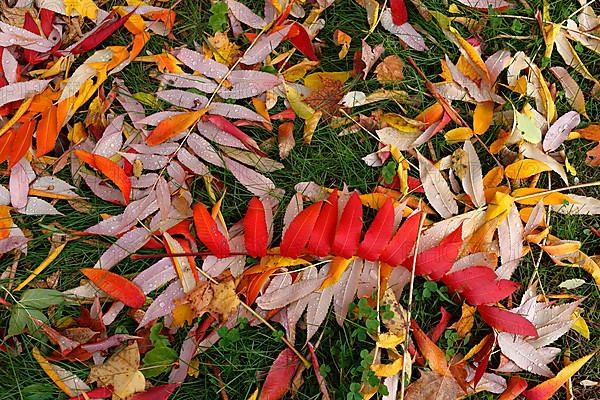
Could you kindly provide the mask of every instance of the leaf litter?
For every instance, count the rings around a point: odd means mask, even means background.
[[[501,50],[489,55],[471,13],[502,15],[517,6],[505,1],[467,0],[450,5],[448,15],[429,9],[421,2],[359,0],[355,5],[366,10],[365,37],[360,40],[337,28],[332,35],[340,61],[351,57],[350,71],[322,71],[327,46],[320,36],[328,21],[322,15],[334,2],[265,2],[263,17],[239,1],[213,1],[206,42],[192,49],[180,47],[152,55],[146,46],[153,36],[175,37],[179,9],[134,2],[105,9],[90,1],[20,2],[3,10],[0,25],[0,158],[6,178],[0,187],[0,254],[12,264],[1,276],[9,281],[1,304],[10,313],[0,350],[15,355],[28,351],[57,388],[72,398],[168,399],[186,379],[198,378],[194,362],[219,339],[220,328],[232,329],[251,316],[255,324],[283,326],[282,349],[249,398],[280,399],[302,386],[305,371],[312,366],[321,396],[330,398],[328,381],[317,361],[318,333],[331,309],[340,326],[349,318],[367,326],[374,348],[362,357],[370,374],[353,393],[368,399],[379,391],[384,398],[453,399],[484,390],[508,398],[549,399],[561,387],[573,388],[572,376],[595,355],[595,351],[573,362],[557,360],[563,349],[551,345],[572,330],[586,337],[585,299],[573,293],[584,285],[600,284],[598,257],[584,253],[577,238],[558,238],[547,223],[550,213],[600,215],[599,200],[576,191],[599,183],[580,183],[567,151],[578,138],[597,145],[587,153],[587,165],[600,166],[600,122],[591,120],[579,79],[589,80],[596,97],[599,83],[578,53],[600,53],[599,19],[592,5],[584,2],[568,21],[552,22],[547,4],[535,13],[546,47],[541,66],[526,53]],[[347,135],[367,134],[377,151],[362,157],[368,167],[381,168],[381,181],[366,192],[325,186],[323,182],[302,182],[289,194],[268,173],[288,167],[276,160],[296,156],[298,133],[304,146],[314,146],[323,125]],[[81,232],[61,233],[67,237],[55,242],[48,256],[26,277],[20,256],[27,253],[33,234],[23,222],[30,217],[94,210],[84,190],[122,210]],[[41,289],[41,275],[60,267],[56,262],[69,242],[85,242],[98,234],[116,239],[93,265],[81,265],[79,283],[59,291],[54,277]],[[450,300],[462,306],[455,316],[442,308],[443,320],[428,334],[421,329],[412,298],[405,308],[400,299],[406,286],[412,296],[415,280],[446,287]],[[440,59],[438,79],[428,80],[412,57],[387,54],[386,44],[369,37],[375,31],[389,32],[414,56],[439,43],[419,25],[416,11],[459,50]],[[537,252],[559,266],[576,266],[585,272],[539,294],[535,274],[523,292],[512,276],[526,274],[522,259]],[[148,64],[160,90],[153,93],[134,93],[119,77],[138,63]],[[462,341],[472,335],[477,320],[486,323],[484,338],[463,356],[438,347],[440,336],[455,333]],[[420,113],[410,116],[410,87],[402,84],[411,66],[422,77],[432,105],[417,104]],[[240,184],[252,197],[241,220],[225,218],[229,186]],[[158,260],[144,270],[121,275],[115,267],[129,258],[132,265],[144,257]],[[124,309],[139,328],[117,333],[113,323]],[[461,147],[439,158],[430,143],[441,133],[447,144]],[[80,313],[57,321],[53,314],[58,305],[79,305]],[[27,346],[24,335],[46,334],[44,350]],[[114,32],[122,32],[131,42],[126,46],[109,44]],[[72,372],[76,360],[90,371],[85,382]],[[350,89],[359,81],[377,84],[371,92]],[[555,51],[566,67],[545,65]],[[556,78],[571,109],[560,107]],[[200,201],[194,182],[203,182],[207,200]],[[398,103],[402,114],[385,111],[386,102]],[[360,307],[375,308],[375,318],[366,318]],[[532,387],[528,381],[535,374],[546,380]],[[187,338],[181,345],[174,338],[179,331]],[[170,370],[169,381],[154,379]],[[285,213],[283,230],[275,215]],[[544,179],[560,185],[544,188]],[[223,178],[229,172],[238,183]]]

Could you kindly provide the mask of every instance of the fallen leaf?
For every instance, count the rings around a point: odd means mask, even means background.
[[[387,56],[376,68],[375,71],[378,81],[383,83],[393,81],[402,81],[404,77],[403,70],[404,64],[400,58],[396,55]],[[397,0],[400,1],[404,0]]]
[[[126,305],[134,309],[141,308],[145,302],[145,296],[141,289],[135,284],[123,277],[107,270],[96,268],[84,268],[79,270],[97,287],[110,296],[120,301]]]

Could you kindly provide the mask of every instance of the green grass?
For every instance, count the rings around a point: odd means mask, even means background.
[[[176,399],[214,399],[222,389],[233,399],[247,399],[265,376],[272,362],[284,345],[265,327],[245,327],[235,330],[200,357],[199,378],[188,378],[177,392]],[[296,137],[298,145],[283,162],[285,169],[267,175],[290,196],[297,182],[314,181],[324,186],[339,187],[346,183],[350,188],[368,192],[376,184],[380,171],[366,166],[360,158],[377,149],[377,144],[363,132],[340,137],[336,130],[321,123],[310,146],[301,146],[301,137]],[[359,320],[348,320],[341,328],[331,315],[315,338],[321,338],[317,353],[333,399],[345,399],[352,383],[360,382],[362,373],[360,351],[373,349],[373,341],[360,337],[365,325]],[[321,16],[327,22],[319,37],[324,44],[319,71],[344,71],[352,68],[351,56],[360,46],[360,39],[367,35],[366,13],[352,0],[339,0]],[[14,221],[32,237],[27,255],[21,257],[15,282],[20,282],[46,257],[50,248],[48,224],[64,231],[82,230],[99,221],[101,213],[118,214],[121,208],[103,202],[82,187],[95,211],[81,215],[60,201],[57,206],[65,214],[62,218],[17,216]],[[529,1],[530,10],[519,7],[504,13],[492,15],[481,33],[487,55],[504,48],[513,52],[524,51],[540,66],[545,47],[537,22],[532,19],[534,10],[541,7],[541,1]],[[598,289],[588,274],[580,269],[555,266],[548,257],[542,256],[539,268],[542,287],[549,293],[555,292],[559,283],[570,278],[583,278],[588,282],[571,293],[585,297],[582,308],[592,336],[588,342],[572,330],[557,343],[559,347],[570,350],[573,360],[600,346],[600,318]],[[64,398],[39,367],[28,350],[17,355],[0,351],[0,399],[38,400]],[[455,60],[458,55],[457,49],[433,22],[425,22],[408,3],[411,22],[430,35],[436,43],[427,42],[431,49],[423,54],[404,49],[396,37],[379,28],[367,39],[370,44],[384,43],[387,55],[411,56],[432,82],[436,80],[444,54]],[[173,40],[153,36],[145,51],[156,53],[180,46],[203,45],[208,31],[209,1],[182,0],[175,9],[178,16]],[[59,290],[75,287],[81,278],[78,269],[92,266],[111,242],[103,238],[73,241],[37,281],[56,271],[60,271]],[[590,228],[600,229],[600,218],[587,216],[566,216],[553,213],[550,217],[551,232],[562,239],[581,240],[583,251],[593,254],[600,249],[600,238],[592,234]],[[406,66],[404,81],[388,87],[407,91],[411,100],[405,104],[383,103],[385,110],[413,117],[434,101],[427,92],[422,80],[412,68]],[[440,318],[439,306],[443,306],[455,316],[460,314],[460,305],[446,301],[435,292],[427,297],[424,281],[418,280],[415,287],[414,317],[425,330],[432,328]],[[240,218],[251,195],[226,172],[214,170],[228,188],[223,207],[226,220],[231,223]],[[150,64],[134,63],[117,75],[132,92],[152,93],[159,85],[150,75],[153,70]],[[567,156],[578,172],[577,180],[582,183],[600,180],[600,169],[587,167],[584,162],[586,152],[592,148],[592,143],[582,140],[566,144]],[[464,342],[443,337],[438,344],[447,351],[465,354],[488,330],[479,322]],[[320,399],[313,371],[304,373],[304,383],[294,395],[298,399]],[[521,263],[515,277],[526,285],[530,278],[540,250],[534,247]],[[577,9],[576,1],[559,0],[550,2],[550,12],[554,21],[561,21]],[[334,29],[341,29],[353,38],[349,56],[342,60],[337,57],[338,48],[332,39]],[[600,357],[596,357],[580,371],[575,380],[600,378]],[[114,268],[117,272],[127,274],[141,270],[152,262],[126,260]],[[600,57],[586,49],[579,54],[592,74],[600,72]],[[447,145],[439,135],[431,141],[439,157],[450,153],[460,145]],[[373,78],[365,82],[353,81],[347,85],[346,90],[373,90],[380,85]],[[600,121],[600,103],[588,96],[587,108],[591,121]],[[23,335],[19,338],[24,349],[36,345],[43,349],[47,344],[32,335]],[[85,379],[89,366],[76,363],[68,363],[63,366]],[[127,44],[131,36],[123,30],[110,39],[112,44]],[[60,315],[77,314],[73,307],[52,309],[54,322]],[[446,12],[441,1],[425,0],[425,4],[432,10]],[[587,94],[592,85],[574,71],[574,77]],[[194,195],[200,199],[207,199],[203,183],[198,180]],[[577,398],[592,399],[594,394],[576,385]],[[480,12],[460,7],[466,16],[479,20],[484,16]],[[111,326],[110,332],[132,326],[127,320],[121,320]],[[577,194],[600,197],[600,189],[576,190]],[[557,103],[559,114],[570,109],[563,96]],[[466,121],[472,106],[456,103]],[[8,312],[0,309],[0,327],[7,327]],[[0,271],[4,271],[13,261],[5,255],[0,261]],[[549,65],[565,65],[555,52]],[[481,138],[489,145],[496,136],[492,131]],[[256,129],[256,136],[266,141],[271,134]],[[466,38],[468,33],[460,24],[454,24]],[[353,111],[353,115],[368,113],[368,108]],[[156,384],[167,381],[164,375],[152,381]],[[183,338],[178,334],[175,346],[177,350]],[[260,0],[252,0],[254,8],[260,9]],[[529,41],[513,36],[533,35]],[[223,388],[214,372],[220,370]],[[492,398],[484,393],[472,398]],[[514,98],[518,107],[524,101]],[[0,280],[4,288],[9,282]],[[521,289],[514,297],[520,299]],[[561,364],[555,361],[554,370]],[[553,178],[553,185],[561,183]]]

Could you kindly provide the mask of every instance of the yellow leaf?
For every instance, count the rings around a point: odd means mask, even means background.
[[[459,127],[451,130],[445,133],[445,139],[449,142],[463,142],[470,139],[474,135],[474,131],[469,127]]]
[[[544,38],[546,46],[546,49],[543,57],[550,58],[554,47],[555,40],[561,29],[561,25],[551,23],[553,24],[545,24],[543,29],[544,33]]]
[[[556,244],[548,245],[541,246],[543,250],[547,253],[552,256],[564,256],[575,252],[579,250],[581,246],[581,243],[577,241],[562,241]]]
[[[403,357],[401,356],[395,360],[390,364],[371,364],[370,368],[375,374],[378,377],[386,378],[395,375],[401,371],[403,364]]]
[[[284,71],[283,70],[283,75],[287,83],[288,82],[294,82],[303,78],[308,72],[316,67],[320,63],[317,61],[304,60],[299,63],[292,66]]]
[[[460,362],[456,364],[459,364],[468,360],[478,353],[487,343],[490,339],[488,334],[488,336],[486,336],[482,339],[474,346],[470,349],[460,361]]]
[[[474,324],[474,315],[476,307],[463,303],[461,312],[461,316],[459,320],[449,327],[456,329],[457,333],[460,337],[465,337],[471,330]]]
[[[142,372],[138,371],[134,372],[125,374],[119,374],[114,377],[113,382],[113,399],[126,399],[136,393],[145,391],[145,378]]]
[[[296,89],[289,85],[284,85],[285,89],[286,96],[292,108],[296,114],[301,118],[305,120],[310,119],[315,112],[315,110],[302,101],[302,97]]]
[[[557,114],[556,107],[549,89],[545,80],[540,70],[536,67],[534,70],[539,82],[540,86],[540,91],[539,93],[542,100],[546,116],[546,119],[549,125],[556,120]]]
[[[514,198],[507,194],[498,191],[495,192],[493,201],[488,203],[488,208],[486,212],[486,221],[490,221],[498,217],[500,223],[507,215],[514,202]]]
[[[387,332],[379,335],[376,343],[378,347],[385,349],[393,349],[405,341],[405,335],[398,336],[392,333]]]
[[[568,158],[565,155],[565,167],[569,173],[573,176],[577,176],[577,172],[573,165],[569,162]]]
[[[365,194],[359,196],[362,204],[367,207],[378,210],[390,197],[382,193],[369,193]]]
[[[43,260],[38,267],[37,266],[28,277],[16,287],[15,291],[18,291],[22,289],[30,282],[35,278],[49,265],[54,261],[63,250],[66,244],[65,242],[50,252],[46,259]]]
[[[253,393],[249,396],[247,400],[257,400],[258,398],[259,390],[258,386]]]
[[[317,111],[312,114],[312,116],[305,121],[303,132],[303,140],[304,144],[310,144],[315,130],[322,116],[322,111]]]
[[[511,194],[517,203],[525,205],[534,205],[543,199],[544,205],[561,205],[565,203],[577,203],[575,201],[566,195],[559,192],[548,192],[547,190],[539,188],[522,188],[514,190]]]
[[[191,325],[194,319],[194,315],[192,309],[190,305],[186,303],[181,303],[176,305],[172,315],[173,319],[173,325],[176,327],[182,327],[184,324],[186,322]]]
[[[463,38],[455,28],[449,26],[449,29],[453,34],[457,41],[462,53],[471,63],[473,67],[477,69],[479,74],[482,79],[490,80],[489,72],[486,65],[478,51],[465,39]]]
[[[48,361],[39,351],[37,347],[32,348],[32,354],[34,358],[38,363],[42,369],[54,383],[54,384],[66,394],[73,397],[78,395],[66,385],[59,375],[57,371],[55,366]]]
[[[199,374],[199,367],[200,363],[198,358],[194,357],[190,362],[189,364],[189,368],[187,374],[187,375],[191,377],[198,378]]]
[[[574,322],[571,328],[577,332],[586,339],[590,340],[590,331],[588,326],[585,320],[580,314],[579,310],[577,308],[572,314],[571,318]]]
[[[501,166],[496,166],[489,171],[483,178],[483,183],[485,188],[494,188],[498,186],[502,181],[504,177],[504,170]]]
[[[25,100],[19,107],[13,116],[0,127],[0,136],[4,135],[28,110],[34,98],[32,97]]]
[[[473,117],[473,132],[478,135],[485,133],[489,128],[492,122],[493,118],[494,107],[494,103],[490,101],[478,103],[475,109]]]
[[[535,175],[546,171],[550,171],[551,169],[548,165],[540,161],[531,159],[523,159],[507,166],[505,170],[505,174],[507,178],[514,179],[525,179]]]
[[[526,95],[527,91],[527,80],[525,76],[520,76],[517,80],[514,85],[511,89],[516,92],[522,95]]]
[[[343,72],[319,72],[308,75],[304,78],[304,85],[312,91],[322,89],[326,85],[328,81],[332,80],[336,80],[342,83],[346,82],[350,76],[350,72],[345,71]]]
[[[348,267],[355,257],[352,257],[347,259],[339,256],[335,256],[332,261],[326,278],[323,282],[320,289],[324,289],[338,282],[340,278],[343,273]]]
[[[91,20],[95,20],[98,12],[98,8],[93,0],[64,0],[65,9],[67,16],[72,16],[72,12],[76,11],[79,16],[86,17]]]

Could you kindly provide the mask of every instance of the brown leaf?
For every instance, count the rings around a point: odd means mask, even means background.
[[[127,398],[133,394],[145,390],[145,379],[143,374],[138,370],[140,363],[140,355],[137,342],[134,342],[112,356],[101,365],[92,366],[90,373],[87,380],[91,383],[97,382],[98,386],[105,387],[112,385],[114,395],[119,396],[115,398]]]
[[[407,400],[455,400],[465,394],[460,386],[452,376],[444,376],[432,371],[422,372],[420,379],[409,385],[404,397]]]
[[[387,57],[376,67],[375,71],[377,75],[377,79],[379,82],[392,81],[400,81],[404,79],[403,70],[404,64],[400,58],[396,55],[392,55]]]
[[[211,282],[203,281],[191,292],[186,297],[185,302],[189,303],[195,315],[200,316],[206,312],[219,315],[222,320],[226,320],[229,316],[238,306],[239,300],[235,291],[235,283],[231,280],[227,280],[216,284]]]

